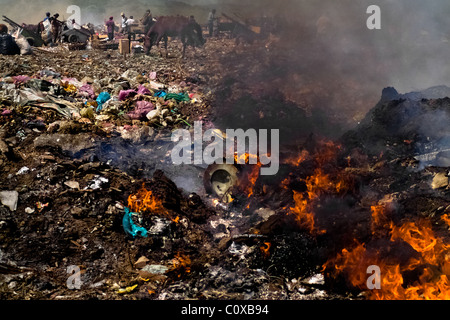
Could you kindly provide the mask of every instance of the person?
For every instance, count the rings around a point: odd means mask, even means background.
[[[215,16],[216,10],[214,9],[213,8],[209,14],[208,19],[209,36],[211,37],[213,36],[214,28],[214,23],[217,18]]]
[[[52,13],[48,12],[47,11],[46,16],[43,21],[46,21],[50,19],[51,15],[51,14]]]
[[[62,22],[58,20],[60,14],[56,13],[51,20],[51,32],[53,36],[52,39],[53,44],[56,44],[60,35],[61,28],[62,24]]]
[[[8,35],[8,29],[6,25],[2,24],[0,24],[0,54],[7,55],[13,55],[20,54],[20,49],[19,47],[13,38],[9,33]]]
[[[135,23],[134,17],[132,16],[130,16],[130,17],[126,22],[127,27],[129,27]]]
[[[153,24],[153,17],[150,9],[147,9],[143,17],[140,21],[141,21],[142,25],[144,25],[144,34],[147,34],[150,28]]]
[[[108,38],[108,40],[112,41],[114,39],[114,35],[115,25],[112,15],[107,22],[105,24],[107,28]]]
[[[127,23],[126,23],[128,19],[125,15],[123,11],[121,14],[121,26],[120,33],[124,33],[125,32],[127,27]]]
[[[130,41],[131,44],[131,39],[132,37],[134,41],[136,37],[136,36],[134,32],[132,30],[132,26],[135,22],[134,18],[135,17],[131,16],[130,17],[126,22],[126,31],[128,35],[128,38]]]
[[[82,29],[81,25],[77,24],[75,19],[72,19],[70,22],[70,27],[73,29],[78,29],[78,30]]]
[[[46,38],[47,39],[45,39],[48,44],[52,45],[52,41],[51,24],[51,19],[52,21],[51,13],[47,11],[46,16],[42,22],[43,27],[45,32]]]

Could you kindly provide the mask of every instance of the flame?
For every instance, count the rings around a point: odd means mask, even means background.
[[[172,260],[173,267],[169,270],[176,273],[178,278],[181,278],[182,274],[190,273],[191,269],[190,268],[191,261],[190,257],[179,252],[178,252]]]
[[[306,150],[302,150],[300,154],[300,155],[288,158],[283,161],[285,164],[289,164],[296,167],[300,166],[301,163],[308,159],[309,155],[309,152]]]
[[[443,220],[447,225],[448,226],[450,227],[450,216],[447,214],[445,214],[441,216],[441,220]]]
[[[248,163],[254,164],[250,172],[247,173],[241,180],[241,187],[249,199],[254,193],[253,188],[257,181],[260,173],[260,169],[262,165],[259,159],[258,155],[247,153],[247,152],[239,155],[236,151],[234,155],[234,160],[236,164],[250,164]]]
[[[351,183],[349,175],[338,172],[331,176],[327,174],[321,169],[325,163],[335,160],[338,153],[341,147],[331,141],[319,141],[317,151],[311,158],[317,163],[318,167],[311,176],[308,176],[304,181],[306,185],[306,192],[300,192],[293,190],[294,207],[290,207],[290,214],[294,214],[296,219],[302,227],[306,228],[313,234],[323,234],[327,230],[318,230],[315,225],[313,206],[323,193],[327,193],[340,194],[350,189]],[[307,151],[303,150],[299,157],[292,163],[298,165],[311,156]],[[288,177],[280,184],[286,189],[288,189],[289,181]]]
[[[238,155],[238,153],[236,151],[234,154],[234,160],[236,164],[249,164],[250,160],[251,159],[252,159],[252,163],[259,163],[259,160],[258,155],[247,153],[248,152]]]
[[[254,189],[253,189],[259,177],[260,172],[261,164],[259,161],[252,169],[248,175],[248,182],[249,182],[246,189],[247,197],[248,198],[250,198],[254,193]]]
[[[270,251],[271,243],[269,242],[264,242],[264,243],[261,247],[260,245],[260,249],[264,257],[264,258],[268,258],[270,254],[270,253],[269,249]]]
[[[355,239],[353,244],[341,250],[324,264],[322,269],[329,277],[337,279],[343,277],[352,288],[364,291],[368,299],[403,300],[450,299],[450,245],[435,233],[429,220],[422,219],[406,220],[401,223],[395,223],[389,219],[385,203],[370,206],[371,214],[371,220],[370,227],[373,240],[384,240],[395,246],[408,244],[415,254],[408,258],[389,254],[390,250],[379,250],[374,246],[359,242]],[[307,189],[303,192],[293,190],[294,206],[288,209],[288,214],[293,214],[300,225],[308,230],[312,234],[319,234],[327,232],[318,227],[315,219],[314,208],[321,196],[328,194],[342,194],[352,188],[351,177],[346,171],[330,172],[324,168],[329,168],[332,161],[336,161],[340,146],[328,141],[324,141],[319,144],[316,154],[310,155],[305,152],[295,159],[288,159],[287,162],[297,166],[307,159],[313,160],[317,167],[313,174],[303,180]],[[367,281],[369,277],[367,270],[372,264],[380,267],[380,289],[369,290]],[[440,219],[450,227],[450,218],[449,214],[444,214]],[[288,189],[290,178],[286,178],[281,184],[283,188]],[[261,246],[260,250],[265,253],[266,246]],[[350,157],[346,164],[350,165]],[[379,157],[383,156],[382,152]]]
[[[381,290],[374,290],[370,292],[369,299],[378,300],[446,300],[450,298],[450,283],[447,275],[442,274],[438,275],[434,275],[430,268],[425,268],[419,280],[405,288],[402,272],[403,271],[399,265],[393,265],[389,266],[385,266],[381,268]]]
[[[406,221],[398,227],[391,222],[385,225],[384,212],[384,206],[372,206],[372,226],[383,227],[389,230],[390,241],[403,241],[409,244],[418,254],[418,258],[412,257],[404,264],[395,263],[395,257],[379,256],[378,252],[368,254],[365,244],[358,244],[351,250],[344,248],[334,259],[330,259],[323,267],[323,271],[329,270],[334,277],[342,273],[352,286],[363,290],[367,290],[366,282],[367,278],[366,269],[369,265],[376,265],[380,267],[381,274],[380,279],[381,289],[367,291],[368,299],[385,300],[433,300],[450,299],[450,256],[449,252],[450,246],[434,234],[430,221],[422,219],[417,221]],[[423,269],[417,280],[411,283],[405,283],[404,272]]]
[[[281,187],[288,190],[289,188],[290,180],[289,178],[285,178],[281,183]]]
[[[147,190],[145,187],[145,184],[143,184],[141,189],[135,194],[131,194],[128,198],[128,206],[132,212],[141,212],[146,211],[157,212],[163,210],[162,202],[153,195],[151,190]]]
[[[175,218],[170,220],[173,221],[174,223],[178,223],[180,219],[180,217],[178,216]]]
[[[327,232],[324,230],[317,230],[315,226],[313,207],[314,202],[324,193],[340,193],[345,189],[347,189],[347,182],[343,180],[338,176],[337,181],[333,181],[330,176],[326,174],[320,169],[316,169],[313,175],[307,177],[305,181],[307,190],[303,193],[293,190],[293,197],[295,206],[290,208],[290,212],[296,216],[296,220],[303,226],[307,228],[312,234],[317,233],[319,234]]]
[[[407,222],[399,227],[392,226],[391,235],[392,233],[391,240],[393,241],[397,239],[400,239],[410,244],[413,249],[420,253],[425,264],[440,265],[444,253],[450,249],[450,245],[445,244],[442,239],[435,236],[431,226],[431,222],[423,219],[416,222]]]
[[[362,289],[365,285],[366,277],[364,266],[364,262],[363,258],[366,252],[365,244],[360,244],[355,241],[357,243],[355,247],[351,249],[344,248],[334,259],[331,259],[324,264],[322,271],[331,270],[332,275],[336,276],[336,275],[344,273],[347,279],[353,287]]]
[[[317,163],[319,164],[319,168],[326,164],[331,162],[336,159],[337,159],[338,152],[340,151],[341,147],[340,145],[333,142],[334,141],[323,140],[318,143],[319,147],[317,152],[314,158]]]
[[[387,217],[386,214],[386,209],[385,205],[379,204],[381,205],[375,205],[371,206],[371,214],[372,218],[371,225],[372,234],[381,233],[387,228],[390,226],[390,222]]]

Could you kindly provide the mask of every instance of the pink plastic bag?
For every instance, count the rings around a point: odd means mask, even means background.
[[[145,101],[136,101],[136,106],[134,110],[128,113],[128,116],[133,120],[137,120],[144,119],[148,113],[154,109],[155,109],[155,107],[151,102]]]
[[[119,92],[119,96],[118,97],[119,101],[123,101],[127,99],[129,96],[134,95],[137,93],[135,92],[137,91],[129,89],[131,90],[122,90]]]
[[[137,91],[138,94],[145,95],[151,95],[150,89],[149,91],[145,86],[141,85],[139,85],[139,87]]]

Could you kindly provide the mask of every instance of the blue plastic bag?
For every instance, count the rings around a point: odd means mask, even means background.
[[[138,235],[142,236],[143,237],[147,237],[148,233],[146,229],[142,227],[135,224],[132,219],[132,215],[136,213],[131,212],[129,208],[125,207],[124,209],[125,213],[122,220],[123,227],[126,234],[134,238]]]
[[[102,110],[103,106],[103,104],[107,102],[111,97],[109,93],[107,92],[101,92],[98,96],[96,100],[98,106],[97,107],[96,111],[98,112]]]
[[[158,90],[160,91],[156,91],[154,95],[156,97],[164,97],[168,94],[163,90]]]

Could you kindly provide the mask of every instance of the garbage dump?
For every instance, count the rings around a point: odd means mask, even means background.
[[[120,28],[116,13],[114,29],[96,25],[87,32],[68,29],[52,44],[40,35],[28,33],[11,19],[5,18],[13,29],[0,29],[0,300],[20,300],[341,300],[448,299],[450,206],[449,86],[439,84],[411,92],[400,85],[414,77],[395,75],[401,89],[386,85],[388,70],[398,70],[407,59],[395,60],[386,47],[375,55],[373,44],[381,39],[366,39],[345,22],[345,38],[340,28],[326,27],[335,22],[328,12],[305,9],[304,20],[262,16],[257,9],[236,14],[233,6],[225,8],[210,25],[207,20],[209,6],[165,2],[152,11],[155,22],[179,9],[190,23],[195,20],[206,40],[202,46],[191,46],[194,42],[167,35],[168,56],[160,55],[159,48],[144,52],[155,31],[148,25],[148,38],[142,31],[143,23],[133,24],[136,40]],[[445,41],[421,38],[420,47],[446,52]],[[277,165],[275,174],[263,174],[265,169]],[[379,271],[382,277],[367,278]]]

